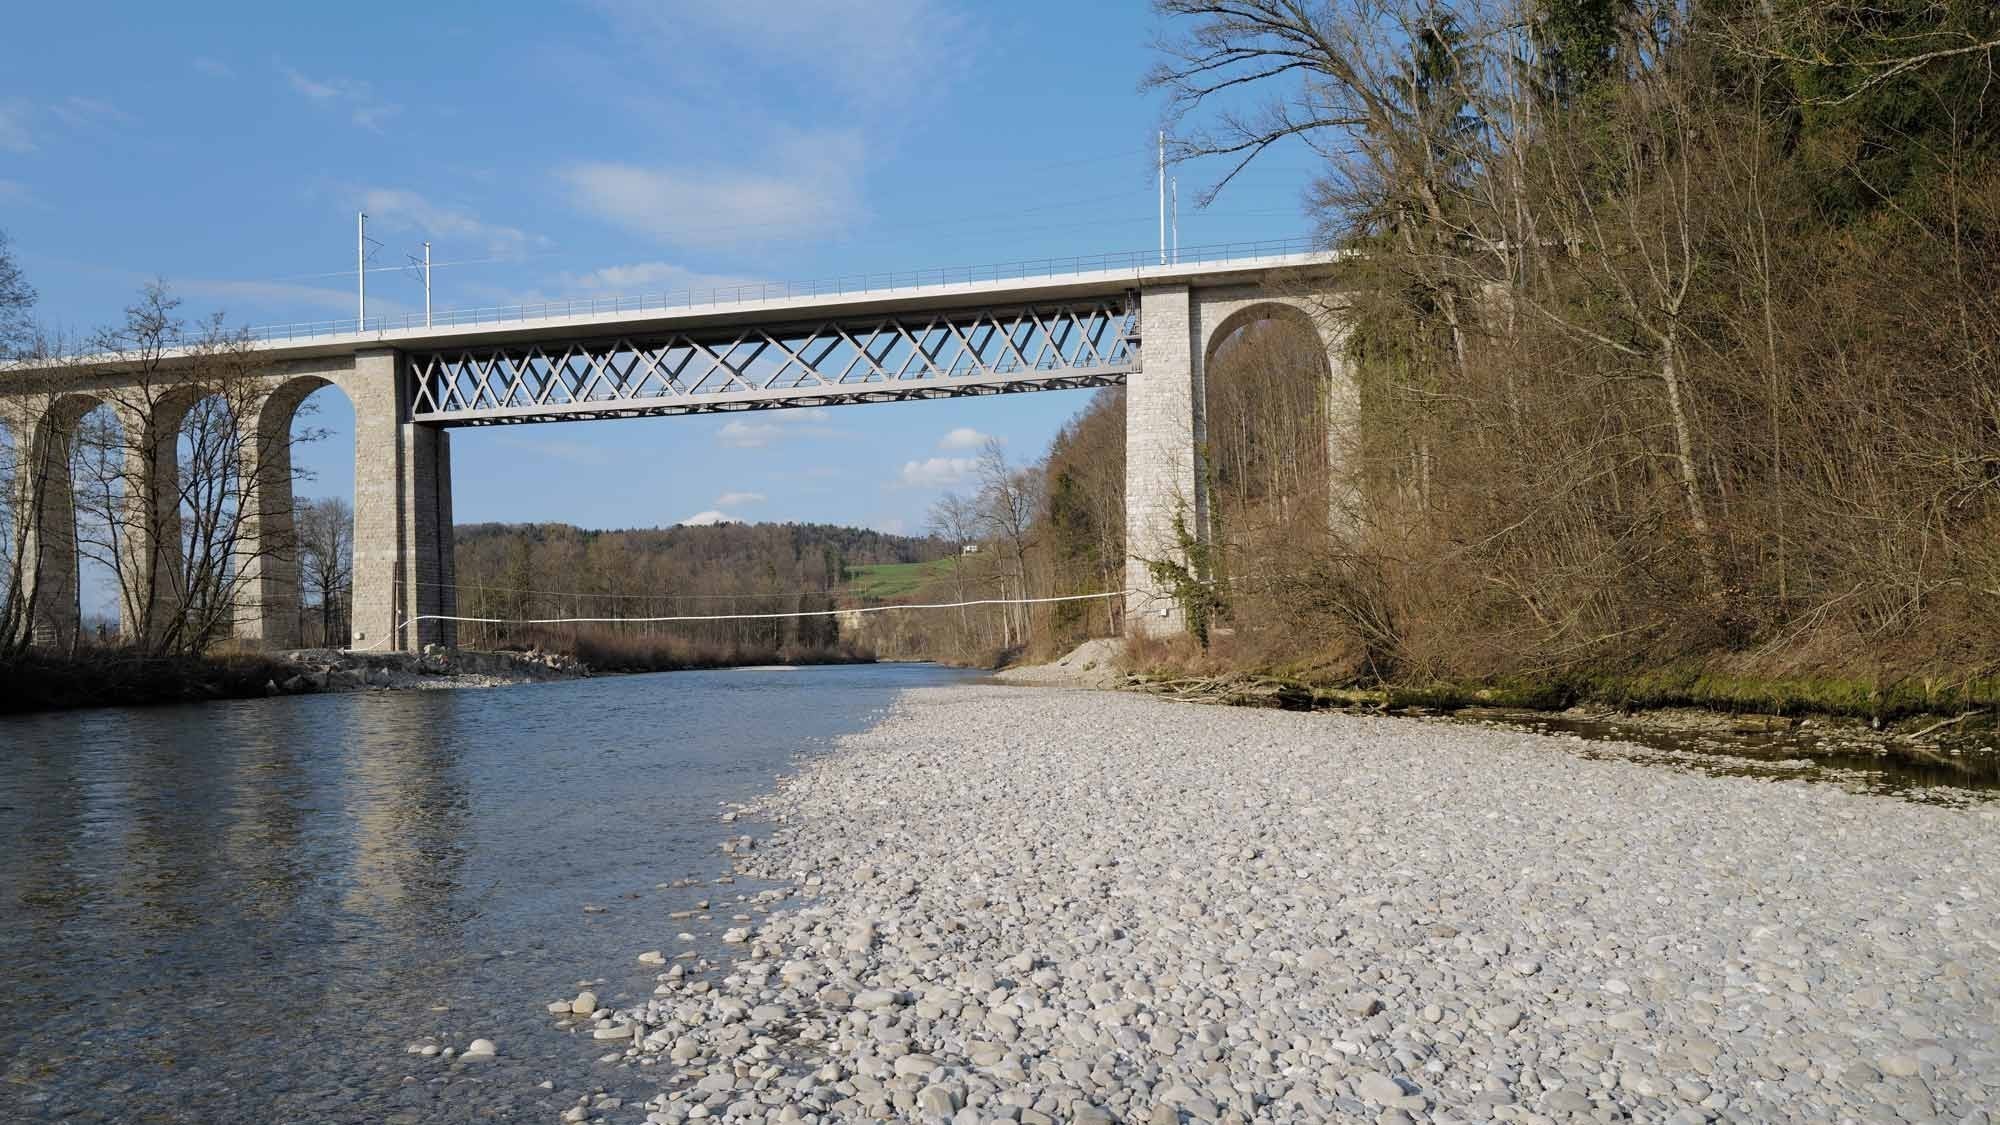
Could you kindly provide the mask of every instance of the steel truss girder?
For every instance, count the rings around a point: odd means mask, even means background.
[[[938,310],[771,325],[745,325],[572,341],[532,342],[412,354],[413,419],[446,424],[475,425],[706,413],[965,396],[1118,384],[1140,367],[1136,298],[1128,296],[1031,305]]]
[[[561,407],[494,410],[464,415],[417,415],[418,420],[447,422],[454,425],[475,426],[737,412],[965,397],[1124,385],[1130,370],[1095,374],[1025,378],[1008,376],[905,388],[861,390],[845,393],[818,393],[803,396],[780,394],[766,396],[694,400],[660,400],[644,403],[585,403]]]

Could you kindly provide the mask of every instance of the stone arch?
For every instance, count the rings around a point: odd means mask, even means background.
[[[1212,316],[1219,315],[1207,332],[1202,343],[1204,369],[1213,362],[1221,346],[1242,329],[1262,321],[1279,321],[1299,326],[1308,332],[1320,343],[1327,358],[1326,374],[1330,378],[1335,368],[1336,349],[1341,342],[1328,336],[1317,313],[1303,302],[1291,298],[1260,296],[1244,299],[1205,302],[1204,312]]]
[[[0,570],[10,573],[16,545],[15,537],[16,519],[20,507],[18,491],[20,480],[18,473],[20,451],[15,438],[16,421],[0,409]]]
[[[22,589],[32,600],[32,636],[36,644],[67,650],[79,642],[81,631],[80,578],[76,502],[72,460],[77,429],[85,416],[107,403],[101,397],[85,393],[56,395],[24,427],[24,447],[17,446],[16,518],[20,526]]]
[[[1202,323],[1205,330],[1198,342],[1200,412],[1197,421],[1197,441],[1206,445],[1207,370],[1222,346],[1239,331],[1261,321],[1277,321],[1293,325],[1310,334],[1323,357],[1326,433],[1325,447],[1329,473],[1328,517],[1336,532],[1352,528],[1360,516],[1359,498],[1346,467],[1358,463],[1361,407],[1359,390],[1346,356],[1347,334],[1339,303],[1284,294],[1219,290],[1202,296]]]
[[[128,619],[146,617],[144,633],[153,638],[181,612],[187,562],[183,533],[180,439],[187,418],[196,405],[218,393],[201,383],[177,384],[152,399],[139,392],[122,409],[126,424],[143,435],[136,441],[128,435],[129,487],[136,486],[139,495],[127,496],[132,509],[124,581]]]
[[[245,523],[247,550],[242,561],[242,604],[235,631],[240,639],[272,648],[296,647],[299,642],[299,615],[302,602],[300,546],[297,533],[292,450],[293,427],[304,400],[323,388],[341,384],[319,373],[301,373],[277,377],[254,405],[254,416],[242,421],[251,429],[244,444],[245,503],[250,507]]]

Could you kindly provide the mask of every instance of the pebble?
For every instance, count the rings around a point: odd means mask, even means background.
[[[1359,1079],[1356,1085],[1357,1092],[1366,1100],[1386,1105],[1398,1102],[1404,1097],[1404,1090],[1392,1079],[1382,1074],[1370,1072],[1364,1075]]]
[[[918,1094],[916,1101],[918,1108],[924,1113],[939,1116],[949,1116],[957,1112],[960,1102],[958,1094],[948,1087],[937,1085],[925,1086]]]
[[[812,758],[744,813],[771,830],[724,852],[748,890],[714,912],[758,921],[726,931],[735,963],[661,975],[655,995],[607,1013],[588,992],[565,1008],[596,1036],[640,1038],[606,1062],[651,1064],[664,1092],[647,1106],[652,1125],[718,1118],[767,1124],[889,1119],[958,1125],[1225,1122],[1659,1122],[1983,1121],[2000,1093],[2000,873],[1982,859],[2000,845],[2000,807],[1937,808],[1797,781],[1702,775],[1564,738],[1403,718],[1190,707],[1127,694],[962,685],[904,693],[879,724]]]
[[[1888,1055],[1881,1058],[1878,1065],[1882,1073],[1897,1077],[1908,1077],[1916,1075],[1920,1069],[1919,1059],[1915,1055],[1898,1053]]]

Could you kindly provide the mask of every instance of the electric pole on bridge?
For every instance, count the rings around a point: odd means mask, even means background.
[[[1157,165],[1159,200],[1159,256],[1161,265],[1167,265],[1166,182],[1164,156],[1164,130],[1158,133],[1158,161]]]
[[[365,227],[367,216],[365,212],[357,212],[357,297],[358,301],[357,322],[357,334],[365,332],[366,304],[366,240]]]
[[[424,325],[427,329],[432,327],[432,299],[431,262],[432,243],[427,240],[422,244],[423,253],[421,259],[415,255],[406,255],[407,267],[394,267],[395,269],[421,270],[421,281],[424,293]]]

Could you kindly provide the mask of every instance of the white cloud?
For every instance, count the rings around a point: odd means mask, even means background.
[[[752,491],[730,491],[722,494],[716,498],[715,503],[720,508],[726,508],[748,504],[756,504],[765,502],[767,498],[764,493]]]
[[[170,281],[170,287],[177,296],[214,302],[236,301],[261,306],[277,306],[334,310],[351,319],[355,308],[355,294],[352,289],[320,287],[281,282],[192,279]],[[371,295],[369,303],[371,319],[376,315],[403,310],[402,304]]]
[[[604,267],[577,277],[575,282],[579,287],[593,289],[629,290],[649,287],[672,286],[693,275],[691,270],[669,263],[656,261]]]
[[[434,203],[419,193],[402,189],[374,188],[363,191],[359,208],[369,214],[371,221],[388,230],[414,230],[435,237],[482,243],[486,253],[498,257],[518,257],[528,249],[548,245],[548,240],[513,227],[484,222],[468,211]]]
[[[734,448],[761,448],[781,439],[833,436],[842,433],[839,429],[825,423],[826,408],[785,409],[760,412],[755,421],[733,419],[723,425],[717,433],[718,443]]]
[[[135,118],[109,102],[99,99],[72,95],[50,105],[50,112],[72,129],[80,129],[101,124],[131,125],[135,123]]]
[[[728,0],[597,0],[625,38],[651,47],[679,73],[695,72],[703,84],[744,81],[744,72],[768,71],[774,79],[797,81],[867,107],[907,107],[915,90],[934,90],[960,72],[974,45],[974,29],[947,0],[816,0],[812,3],[783,5],[781,15],[767,5]],[[702,51],[689,51],[689,43],[702,44]]]
[[[586,465],[604,465],[609,463],[609,457],[602,446],[585,441],[511,434],[503,434],[497,439],[500,444],[550,458]],[[506,427],[506,429],[546,429],[550,427]]]
[[[22,153],[34,151],[35,147],[29,128],[30,106],[26,99],[20,98],[0,99],[0,150]]]
[[[328,101],[336,98],[341,94],[337,86],[312,80],[296,70],[281,64],[280,69],[294,90],[310,99],[321,101]]]
[[[682,526],[709,526],[722,523],[735,522],[743,522],[738,517],[719,510],[706,510],[688,517],[678,522]]]
[[[687,290],[701,291],[759,284],[758,280],[739,276],[701,273],[669,262],[651,261],[603,267],[585,274],[562,274],[559,282],[568,289],[610,293],[671,292]]]
[[[970,449],[981,448],[990,440],[996,440],[993,436],[971,427],[958,427],[948,432],[938,443],[938,449]],[[1001,437],[1000,441],[1004,444],[1005,439]]]
[[[33,197],[25,184],[12,180],[0,179],[0,204],[4,204],[24,206],[30,203]]]
[[[723,445],[734,448],[759,448],[767,445],[779,436],[782,427],[770,422],[746,422],[731,419],[718,431],[717,440]]]
[[[528,305],[613,296],[679,300],[688,295],[698,302],[719,291],[762,284],[756,279],[730,275],[706,274],[665,262],[643,262],[626,265],[613,265],[582,273],[566,271],[545,276],[546,284],[529,288],[462,282],[456,292],[483,305]],[[540,236],[528,236],[529,243],[540,248],[551,244]]]
[[[191,66],[197,71],[210,77],[222,79],[234,77],[234,71],[228,64],[220,60],[207,56],[198,56],[191,60]]]
[[[0,151],[23,153],[35,151],[37,147],[30,123],[37,117],[52,118],[71,131],[106,125],[128,126],[137,123],[135,118],[108,101],[90,97],[71,95],[38,108],[27,99],[19,97],[0,99]]]
[[[650,167],[614,162],[586,162],[559,172],[579,206],[617,225],[664,241],[682,244],[735,244],[783,238],[808,233],[826,237],[856,219],[861,211],[859,188],[864,145],[858,133],[843,131],[813,135],[797,134],[760,146],[771,151],[769,168],[664,166]]]
[[[913,460],[906,462],[901,471],[899,479],[902,486],[916,488],[942,488],[961,483],[971,475],[976,466],[976,460],[969,458],[933,457],[921,461]]]
[[[378,96],[368,82],[335,77],[324,80],[314,79],[281,62],[277,66],[292,89],[312,102],[345,110],[352,124],[379,133],[383,122],[401,112],[402,107]]]

